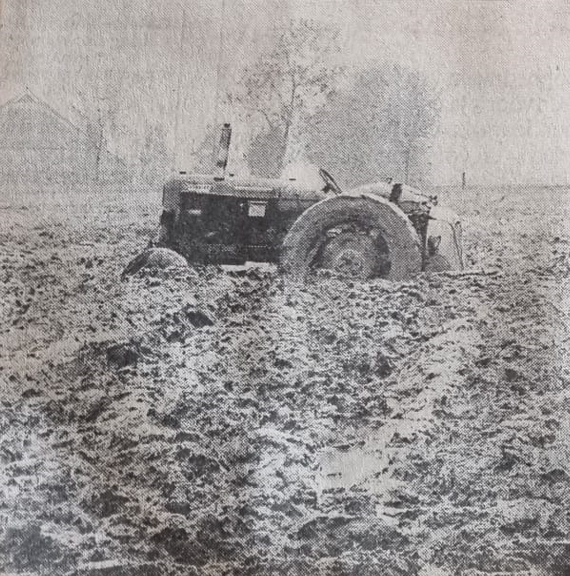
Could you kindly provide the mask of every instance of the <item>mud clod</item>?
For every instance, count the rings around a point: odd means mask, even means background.
[[[140,351],[137,346],[130,343],[117,343],[108,347],[106,353],[107,366],[110,368],[119,370],[128,366],[136,367],[140,357]]]

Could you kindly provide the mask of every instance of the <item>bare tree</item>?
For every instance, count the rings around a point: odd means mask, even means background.
[[[282,166],[295,158],[303,125],[307,120],[327,99],[335,90],[342,69],[336,61],[339,50],[337,31],[313,20],[299,20],[293,22],[280,34],[272,51],[260,57],[254,65],[245,70],[243,83],[232,96],[232,101],[239,103],[249,114],[253,113],[263,119],[261,131],[271,135],[272,141],[279,138],[283,144],[274,146],[275,152],[282,155],[277,164]],[[254,143],[264,142],[266,138],[254,138]]]
[[[219,138],[219,131],[216,126],[208,123],[202,138],[193,148],[190,155],[190,167],[194,172],[209,173],[213,173],[215,166],[215,152],[217,149],[217,145]]]
[[[407,183],[418,183],[423,177],[422,163],[429,149],[439,116],[438,96],[420,74],[396,65],[379,65],[362,70],[347,89],[331,98],[327,104],[313,116],[308,127],[308,149],[311,160],[330,169],[346,186],[392,177]]]
[[[145,183],[152,184],[162,181],[168,172],[168,169],[170,157],[166,142],[166,132],[164,126],[158,122],[149,121],[145,128],[145,133],[144,144],[141,148],[139,156],[140,177]]]
[[[403,182],[409,183],[416,166],[429,148],[430,140],[439,118],[439,99],[429,87],[427,81],[416,71],[410,71],[398,66],[392,66],[389,86],[392,88],[388,104],[388,116],[390,124],[390,134],[396,153],[400,157],[403,164]]]
[[[98,182],[101,178],[101,171],[103,158],[106,151],[106,143],[110,134],[116,130],[116,123],[120,108],[120,99],[123,87],[124,76],[120,69],[111,62],[106,62],[103,54],[99,54],[98,63],[93,76],[86,80],[83,87],[78,90],[78,94],[82,103],[82,107],[85,114],[89,119],[88,131],[94,146],[95,157],[94,166],[94,179]]]

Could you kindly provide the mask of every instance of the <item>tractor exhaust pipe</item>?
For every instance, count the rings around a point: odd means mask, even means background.
[[[216,162],[216,179],[223,179],[225,175],[225,171],[227,166],[232,132],[230,123],[224,123],[221,133]]]

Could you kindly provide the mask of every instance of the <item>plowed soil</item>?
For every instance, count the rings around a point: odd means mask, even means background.
[[[0,463],[0,573],[24,575],[352,575],[570,574],[570,366],[568,362],[570,241],[568,189],[502,189],[445,190],[444,195],[465,220],[466,274],[424,275],[408,283],[356,282],[323,275],[302,286],[285,283],[271,267],[224,270],[213,267],[163,272],[150,270],[120,281],[121,268],[144,246],[158,219],[160,198],[112,195],[8,196],[0,203]]]

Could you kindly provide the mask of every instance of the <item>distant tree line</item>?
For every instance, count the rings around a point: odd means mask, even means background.
[[[380,179],[391,178],[416,185],[425,180],[429,169],[429,149],[439,118],[439,99],[433,88],[419,73],[396,64],[370,63],[358,70],[350,72],[339,64],[340,49],[337,31],[313,21],[299,20],[283,31],[274,49],[245,70],[242,81],[228,97],[232,107],[239,109],[243,125],[250,125],[251,134],[246,155],[251,174],[272,177],[279,176],[286,165],[293,162],[304,161],[328,168],[342,184],[349,186]],[[212,149],[216,145],[217,127],[212,127],[203,143],[195,152],[196,165],[205,170],[210,169]]]
[[[342,53],[338,31],[319,22],[301,19],[292,22],[279,34],[272,50],[263,54],[243,71],[240,82],[224,95],[224,108],[232,110],[233,117],[238,120],[234,135],[240,137],[241,151],[248,171],[254,175],[276,177],[291,163],[306,162],[327,168],[343,186],[349,186],[380,179],[391,178],[413,184],[421,183],[428,175],[430,143],[438,124],[439,100],[432,86],[417,72],[399,65],[381,62],[370,62],[357,69],[348,70],[342,64]],[[133,128],[122,121],[121,107],[128,78],[103,53],[93,55],[98,61],[97,74],[78,86],[79,106],[85,112],[92,141],[96,143],[95,179],[99,178],[105,145],[119,133],[133,133]],[[140,179],[151,182],[162,179],[174,164],[170,133],[173,128],[149,116],[136,139],[138,150],[128,160]],[[212,170],[220,126],[210,126],[203,139],[193,151],[193,165],[187,168],[208,172]]]

